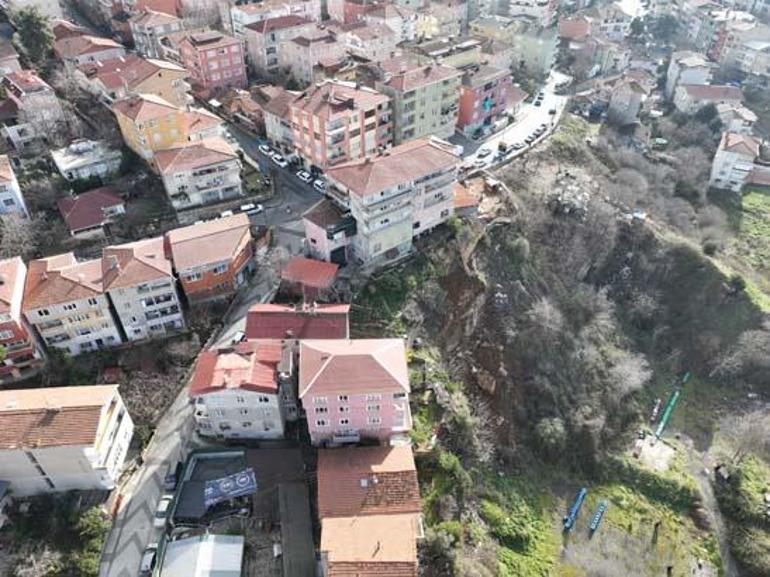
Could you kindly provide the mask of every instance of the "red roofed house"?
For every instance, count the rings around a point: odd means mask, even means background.
[[[43,362],[43,356],[36,338],[22,315],[22,304],[27,268],[20,256],[0,261],[0,348],[3,352],[0,364],[0,382],[8,382],[29,375],[29,370],[40,366]]]
[[[222,93],[231,88],[245,88],[247,83],[245,59],[243,41],[214,31],[190,33],[180,42],[179,47],[181,63],[190,73],[190,78],[195,88],[208,94],[217,94]]]
[[[314,300],[330,290],[334,283],[339,266],[337,264],[296,256],[289,261],[281,273],[281,279],[290,292],[302,295],[308,301]]]
[[[91,62],[96,62],[118,58],[126,54],[124,46],[111,39],[88,35],[78,35],[62,38],[54,42],[54,52],[56,57],[64,63],[76,66]]]
[[[765,152],[759,139],[749,135],[736,133],[724,132],[718,148],[713,159],[709,185],[714,188],[727,189],[739,193],[745,184],[750,182],[761,184],[770,178],[770,158]]]
[[[356,233],[356,221],[349,212],[342,209],[325,197],[302,214],[302,218],[310,256],[317,259],[327,261],[341,265],[345,265],[350,257],[352,239]]]
[[[21,150],[38,137],[59,129],[64,119],[62,108],[54,90],[32,70],[16,70],[4,75],[0,84],[5,91],[6,98],[0,105],[0,122],[2,122],[2,134],[17,150]]]
[[[329,183],[327,191],[338,204],[349,207],[358,228],[352,242],[353,253],[363,263],[393,260],[411,252],[413,238],[446,221],[453,213],[453,188],[457,180],[457,171],[461,160],[450,143],[432,138],[411,141],[392,148],[385,154],[332,167],[326,172]]]
[[[293,399],[291,388],[292,364],[291,348],[277,340],[261,340],[241,343],[231,348],[204,351],[200,354],[187,392],[195,404],[194,416],[198,433],[204,436],[212,436],[220,438],[242,438],[275,439],[282,438],[284,433],[284,406],[282,395]]]
[[[277,304],[255,304],[248,311],[245,331],[247,339],[349,339],[349,317],[350,304],[305,304],[300,306]]]
[[[410,446],[380,447],[354,447],[318,450],[318,511],[321,524],[321,558],[326,577],[340,577],[352,575],[366,575],[412,577],[417,575],[416,540],[422,536],[421,506],[416,467]]]
[[[688,114],[693,114],[703,107],[709,104],[714,104],[714,105],[727,103],[736,104],[741,104],[744,99],[743,91],[739,88],[734,86],[727,86],[691,84],[681,84],[674,90],[674,105],[678,111]]]
[[[109,186],[88,191],[76,196],[69,196],[59,199],[57,203],[58,208],[70,231],[71,235],[80,238],[88,238],[103,235],[105,226],[114,221],[116,216],[125,214],[125,204],[122,198],[115,193]]]
[[[217,137],[209,139],[186,143],[177,147],[155,152],[155,164],[161,176],[167,194],[174,208],[180,210],[229,200],[243,195],[240,173],[241,165],[238,155],[224,139]]]
[[[42,259],[33,260],[29,264],[24,294],[23,311],[27,320],[36,330],[47,346],[57,348],[72,356],[121,344],[122,338],[118,325],[113,315],[108,298],[104,290],[101,259],[78,262],[71,252]]]
[[[0,390],[0,469],[3,479],[9,482],[14,495],[21,497],[42,493],[75,490],[110,490],[114,487],[122,471],[127,452],[133,433],[133,422],[118,391],[118,385],[85,386]]]
[[[412,426],[408,396],[410,389],[404,342],[400,339],[374,339],[344,340],[328,339],[324,340],[304,340],[300,342],[298,396],[306,414],[311,440],[314,445],[356,443],[363,439],[374,439],[385,442],[403,439]]]
[[[170,260],[165,253],[164,241],[161,236],[116,246],[107,247],[103,250],[102,267],[104,287],[110,297],[128,340],[132,341],[165,336],[184,328],[184,319]]]
[[[229,298],[248,280],[255,268],[254,251],[249,220],[244,213],[172,230],[166,234],[166,250],[170,252],[174,268],[180,280],[184,292],[190,304],[197,304],[213,300]]]

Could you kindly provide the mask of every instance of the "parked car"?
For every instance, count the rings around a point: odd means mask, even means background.
[[[239,211],[246,214],[248,216],[252,216],[256,215],[260,213],[264,210],[263,206],[260,204],[256,204],[250,203],[239,206]]]
[[[517,142],[512,145],[512,146],[514,150],[519,150],[525,147],[525,144],[521,142]]]
[[[317,179],[313,182],[313,188],[318,192],[323,194],[326,190],[326,184],[323,180]]]
[[[220,215],[221,218],[224,218],[232,216],[234,214],[232,210],[226,210],[228,211],[223,211]]]
[[[246,336],[244,331],[240,330],[235,332],[231,340],[231,344],[235,345],[240,343],[244,341]]]
[[[164,495],[159,502],[154,515],[153,526],[157,528],[161,528],[165,527],[168,515],[173,499],[173,495]]]
[[[484,159],[480,158],[478,158],[473,162],[473,166],[478,169],[486,167],[487,163]]]
[[[258,146],[258,150],[263,154],[270,157],[275,153],[269,146],[265,144],[262,144]]]
[[[491,154],[491,150],[489,148],[485,147],[481,147],[478,151],[477,153],[477,157],[480,158],[484,158],[490,154]]]
[[[277,153],[273,153],[271,156],[271,160],[278,166],[282,168],[288,167],[288,163],[285,158],[281,155]]]
[[[150,543],[145,549],[141,557],[139,573],[139,577],[150,577],[152,574],[155,567],[158,547],[158,543]]]
[[[537,138],[533,135],[529,135],[529,136],[525,138],[525,142],[527,145],[531,145],[536,139]]]
[[[297,178],[303,182],[305,183],[309,183],[312,181],[312,177],[310,173],[304,170],[299,170],[296,174]]]
[[[555,108],[553,108],[548,111],[549,115],[556,115],[557,111]]]
[[[534,106],[536,107],[540,107],[542,104],[542,100],[538,100],[540,99],[534,101]]]

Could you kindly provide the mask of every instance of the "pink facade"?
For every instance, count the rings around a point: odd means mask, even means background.
[[[337,81],[328,81],[310,89],[304,96],[291,104],[291,120],[296,151],[308,165],[313,165],[325,170],[329,167],[340,163],[373,155],[391,146],[393,135],[389,97],[367,88]]]
[[[0,261],[0,274],[4,281],[0,288],[0,347],[5,352],[0,362],[0,382],[8,382],[31,375],[29,371],[43,364],[43,358],[36,340],[21,312],[24,285],[26,277],[26,266],[19,257]]]
[[[465,133],[470,134],[491,125],[495,118],[506,110],[509,92],[512,85],[510,73],[504,70],[483,66],[475,73],[465,73],[461,87],[457,127]]]
[[[222,93],[231,88],[245,88],[247,84],[246,70],[243,41],[217,32],[210,31],[190,34],[180,44],[180,56],[182,64],[190,73],[190,80],[196,89],[210,93]]]

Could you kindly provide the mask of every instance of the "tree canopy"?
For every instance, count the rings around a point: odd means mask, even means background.
[[[25,54],[33,64],[39,64],[45,60],[53,48],[54,37],[47,18],[41,14],[37,7],[27,6],[14,12],[11,17],[18,35],[18,39]]]

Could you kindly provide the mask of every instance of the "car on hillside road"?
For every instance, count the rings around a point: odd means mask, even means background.
[[[157,528],[161,528],[165,527],[173,499],[173,495],[164,495],[159,501],[153,519],[153,526]]]
[[[158,546],[158,543],[150,543],[145,549],[141,557],[139,573],[139,577],[150,577],[155,569]]]
[[[490,149],[486,147],[482,147],[478,150],[477,154],[477,158],[484,158],[489,155],[491,154],[491,149]]]
[[[312,175],[308,172],[304,170],[299,170],[296,174],[297,178],[301,181],[305,183],[310,183],[312,180]]]
[[[258,150],[263,154],[270,157],[275,153],[269,146],[265,144],[262,144],[258,146]]]
[[[313,183],[313,188],[318,192],[322,194],[326,192],[326,184],[323,180],[319,179],[316,179]]]
[[[256,204],[250,203],[248,204],[244,204],[239,207],[239,212],[244,213],[248,216],[254,216],[261,213],[265,208],[260,204]]]
[[[271,160],[278,166],[282,168],[286,168],[288,166],[288,162],[283,156],[278,153],[273,153],[271,156]]]
[[[487,161],[481,158],[477,158],[473,163],[473,167],[477,169],[485,168],[487,165]]]

